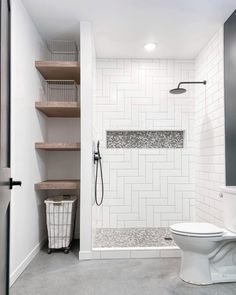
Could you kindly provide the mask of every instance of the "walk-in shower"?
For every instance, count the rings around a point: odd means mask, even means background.
[[[170,231],[168,227],[157,228],[151,227],[153,228],[103,228],[97,229],[95,234],[93,246],[95,250],[100,248],[105,249],[112,249],[117,248],[130,249],[134,248],[135,249],[141,248],[170,247],[175,247],[176,245],[173,239],[172,239]],[[100,143],[98,140],[96,148],[94,152],[95,176],[95,188],[94,192],[95,196],[95,202],[97,206],[101,206],[103,202],[104,198],[104,183],[102,167],[102,159],[100,149]],[[101,186],[99,189],[99,183]]]
[[[191,61],[159,60],[101,60],[97,61],[97,89],[94,110],[94,138],[99,137],[100,143],[99,148],[102,159],[104,182],[104,199],[102,205],[98,207],[95,202],[92,213],[93,230],[92,239],[93,258],[107,258],[180,257],[180,251],[172,238],[169,228],[172,224],[194,221],[195,215],[194,151],[195,137],[195,123],[194,119],[195,107],[195,85],[199,86],[196,90],[202,99],[205,93],[204,89],[206,84],[204,80],[205,74],[197,75],[195,69],[195,64]],[[98,204],[101,204],[102,191],[99,168],[95,167],[98,171],[96,193]],[[169,93],[174,81],[179,81],[171,93],[176,94],[185,92],[184,99],[173,100]]]

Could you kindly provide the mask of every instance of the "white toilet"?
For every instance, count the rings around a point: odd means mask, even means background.
[[[176,243],[182,251],[182,256],[180,274],[181,279],[189,283],[200,285],[210,284],[224,282],[236,282],[236,187],[222,187],[223,208],[224,228],[220,228],[210,223],[181,223],[175,224],[170,227],[171,232]]]

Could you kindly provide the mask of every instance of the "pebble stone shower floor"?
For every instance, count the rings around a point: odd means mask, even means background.
[[[177,246],[172,238],[169,228],[163,228],[105,228],[96,230],[95,239],[93,246],[95,248],[103,248],[108,247],[106,248],[119,247],[162,247]]]

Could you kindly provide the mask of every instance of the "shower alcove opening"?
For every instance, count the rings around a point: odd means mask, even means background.
[[[147,258],[170,257],[180,257],[180,251],[172,238],[171,234],[168,227],[127,227],[123,228],[97,228],[94,230],[93,243],[93,249],[92,254],[93,258],[101,259],[106,258]],[[106,132],[106,143],[105,145],[107,149],[182,149],[184,145],[184,130],[157,130],[147,131],[143,130],[139,131],[118,131],[110,130]],[[106,161],[105,156],[103,161]]]

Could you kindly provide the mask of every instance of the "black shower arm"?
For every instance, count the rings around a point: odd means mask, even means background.
[[[202,84],[206,85],[207,81],[206,83],[206,80],[202,81],[194,81],[190,82],[192,81],[185,82],[181,82],[178,84],[178,88],[180,88],[180,85],[183,84]]]

